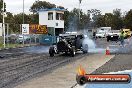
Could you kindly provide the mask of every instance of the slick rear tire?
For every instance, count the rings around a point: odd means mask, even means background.
[[[54,56],[54,52],[52,52],[51,54],[50,52],[50,57],[53,57]]]
[[[83,54],[89,53],[87,51],[83,51]]]
[[[50,57],[53,57],[55,53],[53,49],[51,47],[49,50]]]
[[[65,55],[68,55],[68,52],[65,52]]]
[[[88,45],[85,45],[83,49],[83,54],[88,53]]]
[[[109,42],[110,41],[107,37],[107,42]]]

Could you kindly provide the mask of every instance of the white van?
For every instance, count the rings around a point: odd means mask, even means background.
[[[99,32],[107,34],[108,33],[111,31],[111,27],[101,27],[97,29],[97,33],[101,33]]]
[[[97,30],[96,37],[99,38],[105,38],[107,34],[111,32],[111,27],[99,27],[101,28],[97,28]]]

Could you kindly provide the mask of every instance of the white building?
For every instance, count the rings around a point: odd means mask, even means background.
[[[64,13],[65,9],[55,8],[51,9],[43,9],[39,10],[39,24],[42,25],[47,25],[48,29],[48,34],[54,35],[58,36],[59,34],[64,32]]]

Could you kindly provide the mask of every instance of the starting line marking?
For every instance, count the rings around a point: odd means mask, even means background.
[[[119,45],[108,45],[111,46],[121,46]]]

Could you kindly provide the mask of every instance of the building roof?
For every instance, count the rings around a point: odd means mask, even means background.
[[[51,9],[39,9],[38,12],[49,11],[63,11],[63,12],[67,10],[65,9],[57,8],[53,8]]]

